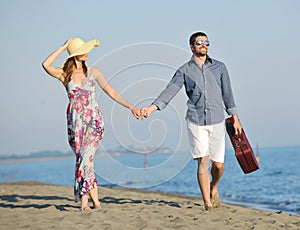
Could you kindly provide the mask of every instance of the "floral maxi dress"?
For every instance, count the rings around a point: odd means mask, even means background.
[[[67,110],[67,127],[69,143],[76,156],[75,174],[74,193],[74,198],[76,202],[80,200],[81,196],[89,193],[91,189],[97,187],[98,184],[94,172],[94,156],[99,143],[102,138],[104,129],[104,124],[101,112],[99,109],[96,99],[96,83],[90,70],[87,75],[87,81],[83,86],[79,86],[73,81],[71,79],[66,88],[68,94],[69,102]]]

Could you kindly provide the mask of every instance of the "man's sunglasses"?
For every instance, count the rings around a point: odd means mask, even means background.
[[[195,43],[196,44],[194,45],[201,46],[204,42],[206,46],[209,46],[210,44],[211,43],[207,40],[199,40]]]

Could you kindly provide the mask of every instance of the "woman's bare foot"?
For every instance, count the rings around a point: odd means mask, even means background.
[[[99,204],[95,204],[94,202],[93,209],[101,209],[100,202],[97,203]]]
[[[89,211],[90,209],[89,205],[88,204],[88,195],[82,195],[81,200],[81,211]]]
[[[89,194],[93,202],[93,209],[101,209],[100,203],[98,197],[98,190],[96,186],[95,188],[91,189]]]

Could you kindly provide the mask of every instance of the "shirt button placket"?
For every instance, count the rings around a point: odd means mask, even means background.
[[[204,70],[205,66],[203,65],[202,71],[204,86],[204,125],[208,124],[207,123],[206,116],[207,118],[207,98],[206,100],[207,96],[206,82],[205,73],[204,75]]]

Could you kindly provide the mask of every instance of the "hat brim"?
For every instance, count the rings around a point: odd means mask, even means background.
[[[72,57],[85,54],[90,52],[94,47],[98,47],[99,45],[99,40],[97,39],[93,39],[95,40],[92,40],[83,44],[83,45],[70,55],[69,55],[63,63],[62,67],[62,69],[64,65],[67,60]]]

